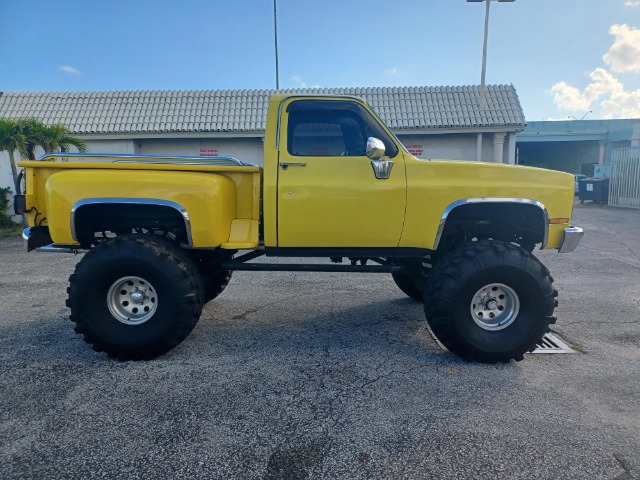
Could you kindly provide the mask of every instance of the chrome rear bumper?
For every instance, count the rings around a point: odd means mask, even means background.
[[[564,229],[564,233],[563,240],[559,249],[558,248],[559,253],[569,253],[574,251],[579,243],[584,234],[583,229],[578,227],[570,227]]]

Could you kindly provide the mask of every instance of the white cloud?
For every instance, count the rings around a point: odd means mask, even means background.
[[[602,58],[608,68],[597,68],[589,73],[590,83],[582,90],[563,81],[558,82],[551,87],[549,93],[553,95],[554,102],[559,109],[571,113],[583,114],[590,110],[599,108],[599,114],[605,118],[615,118],[636,117],[640,116],[640,89],[629,91],[625,90],[623,83],[611,72],[628,73],[640,73],[640,30],[625,24],[615,24],[610,27],[609,32],[615,38],[612,45]],[[626,7],[640,7],[640,0],[626,1]]]
[[[68,65],[64,65],[59,67],[59,70],[72,75],[80,75],[80,71],[73,67]]]
[[[389,69],[384,71],[383,73],[387,75],[393,76],[397,76],[399,73],[398,69],[395,67],[393,67]]]
[[[552,86],[550,92],[554,97],[554,101],[559,108],[568,112],[583,113],[591,109],[593,104],[602,98],[599,104],[603,118],[622,118],[636,116],[640,113],[640,89],[633,91],[625,91],[623,84],[609,72],[602,68],[598,68],[590,73],[591,82],[583,91],[562,81]]]
[[[629,0],[631,1],[626,1],[625,4],[626,7],[635,8],[640,7],[640,0]]]
[[[550,91],[553,95],[555,104],[562,110],[577,112],[587,110],[591,103],[580,91],[578,88],[568,85],[566,82],[562,81],[553,85]]]
[[[625,24],[615,24],[610,27],[609,33],[615,36],[615,41],[603,58],[606,64],[610,65],[612,70],[616,72],[640,72],[640,29],[636,29]]]

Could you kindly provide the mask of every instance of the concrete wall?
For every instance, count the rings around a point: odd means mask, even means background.
[[[176,139],[150,139],[138,140],[134,142],[135,153],[144,154],[202,156],[204,158],[217,155],[234,157],[242,161],[263,165],[263,142],[261,138],[251,137],[240,138]]]
[[[442,159],[471,160],[475,159],[476,151],[475,137],[464,135],[398,135],[399,139],[409,150],[414,156],[424,159]]]
[[[430,135],[406,135],[401,134],[397,135],[400,140],[417,158],[429,159],[476,160],[477,148],[477,134],[452,134]],[[485,162],[493,162],[494,155],[493,134],[484,134],[482,141],[482,156],[481,160]],[[509,154],[508,135],[504,138],[503,151],[503,163],[508,163]]]
[[[135,154],[134,140],[98,140],[93,139],[89,140],[85,140],[88,148],[88,152],[99,153],[110,153],[131,154]]]
[[[9,186],[13,189],[13,180],[11,174],[10,164],[9,160],[9,156],[7,152],[0,152],[0,187],[5,187]]]

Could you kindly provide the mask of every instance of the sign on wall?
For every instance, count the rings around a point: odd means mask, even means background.
[[[406,145],[407,150],[413,155],[417,157],[419,157],[423,154],[424,150],[423,144],[412,144],[410,145]]]
[[[200,151],[199,156],[204,157],[212,157],[219,156],[219,149],[215,148],[200,148]]]

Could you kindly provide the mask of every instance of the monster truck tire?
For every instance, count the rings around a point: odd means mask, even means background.
[[[507,242],[483,240],[464,245],[441,260],[433,269],[428,279],[425,296],[425,311],[429,325],[436,336],[450,351],[466,359],[487,363],[518,361],[523,360],[523,354],[533,350],[536,344],[549,329],[549,324],[554,323],[553,311],[557,303],[557,292],[553,286],[553,280],[548,270],[532,255],[520,247]]]
[[[425,291],[427,279],[431,270],[432,258],[426,257],[401,260],[398,264],[404,269],[392,273],[392,278],[401,291],[411,298],[422,303]]]
[[[232,276],[232,272],[228,270],[221,270],[203,277],[204,289],[204,302],[207,303],[215,298],[222,293],[229,283]]]
[[[391,274],[394,281],[401,291],[411,298],[418,301],[423,301],[424,292],[426,283],[426,279],[422,278],[417,275],[410,275],[403,272],[395,272]]]
[[[122,360],[136,360],[151,359],[171,350],[186,338],[196,325],[203,307],[203,287],[202,280],[194,263],[180,248],[163,238],[150,235],[126,235],[104,241],[87,253],[77,266],[69,281],[67,306],[71,309],[70,319],[76,324],[75,329],[94,350],[106,352],[108,356]]]

